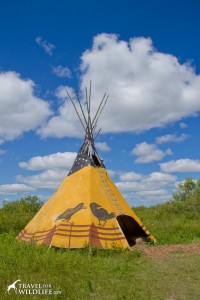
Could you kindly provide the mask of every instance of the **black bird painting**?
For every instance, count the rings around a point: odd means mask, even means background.
[[[90,205],[91,210],[95,217],[98,219],[99,223],[99,225],[105,226],[106,222],[108,222],[106,221],[115,217],[115,213],[114,212],[108,213],[108,211],[107,211],[102,207],[98,204],[94,202],[93,201]],[[104,224],[100,224],[102,223],[100,221],[104,221]]]
[[[78,205],[73,208],[69,208],[63,212],[60,216],[57,217],[55,221],[60,220],[66,220],[68,222],[74,214],[78,212],[78,211],[82,209],[86,209],[86,206],[85,208],[84,203],[79,203]]]

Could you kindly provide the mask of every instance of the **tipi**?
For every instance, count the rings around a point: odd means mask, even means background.
[[[37,244],[46,244],[51,246],[69,248],[82,248],[88,245],[100,248],[114,248],[112,247],[128,248],[134,245],[137,238],[140,237],[148,238],[154,241],[154,238],[129,206],[109,176],[101,159],[97,152],[94,142],[95,138],[94,133],[100,115],[109,97],[105,94],[97,110],[95,115],[92,120],[90,112],[91,86],[90,82],[89,96],[86,88],[86,99],[87,115],[77,95],[77,102],[80,107],[81,115],[69,94],[68,95],[73,105],[81,123],[85,131],[85,137],[71,170],[56,191],[35,216],[21,232],[18,236],[18,240],[23,240],[27,242],[33,241]]]

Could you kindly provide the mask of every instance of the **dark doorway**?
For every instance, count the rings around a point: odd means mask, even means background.
[[[147,235],[145,232],[137,222],[131,217],[127,215],[118,215],[117,218],[118,223],[121,228],[121,229],[129,244],[129,246],[134,246],[136,242],[136,239],[140,237],[146,237]]]

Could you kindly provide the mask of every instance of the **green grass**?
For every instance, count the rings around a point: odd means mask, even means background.
[[[28,299],[32,300],[36,299],[93,300],[119,300],[123,299],[132,300],[195,300],[200,299],[199,281],[200,277],[200,255],[194,254],[187,254],[180,251],[175,252],[166,257],[160,258],[149,258],[137,250],[131,251],[125,250],[121,251],[92,249],[72,250],[50,248],[43,246],[28,245],[16,240],[16,236],[38,210],[41,205],[37,198],[28,197],[7,205],[0,209],[0,300],[7,299]],[[149,208],[138,207],[134,210],[155,237],[159,244],[163,245],[195,242],[200,244],[199,207],[199,202],[191,201],[179,202],[175,201]],[[52,285],[54,291],[61,291],[61,295],[15,295],[13,289],[11,295],[5,294],[7,286],[19,278],[22,283],[47,283]]]
[[[156,239],[158,244],[163,245],[177,244],[192,243],[200,243],[200,201],[195,201],[191,199],[190,200],[183,202],[172,201],[164,204],[155,206],[150,208],[140,207],[134,208],[134,212],[138,215],[145,225],[154,236]]]
[[[86,248],[82,250],[63,250],[49,249],[44,246],[37,247],[33,245],[27,245],[16,240],[12,234],[5,233],[0,235],[0,299],[79,299],[111,300],[122,299],[136,299],[140,300],[151,299],[181,299],[199,299],[200,259],[200,255],[195,255],[179,253],[175,253],[164,259],[147,258],[138,251],[102,251],[94,249],[90,250]],[[6,287],[19,278],[24,283],[49,283],[53,285],[53,290],[57,290],[61,291],[62,295],[42,296],[30,296],[16,295],[11,291],[12,295],[5,294]]]

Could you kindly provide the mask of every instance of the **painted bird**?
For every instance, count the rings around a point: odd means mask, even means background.
[[[74,214],[78,212],[78,211],[82,209],[86,209],[86,206],[85,208],[84,203],[79,203],[78,205],[73,208],[69,208],[61,214],[61,215],[56,218],[56,222],[58,220],[66,220],[68,222]]]
[[[113,212],[109,213],[103,208],[98,204],[94,202],[93,201],[90,205],[91,210],[94,215],[98,220],[99,221],[99,225],[101,225],[100,221],[104,221],[104,224],[101,226],[105,226],[107,220],[111,219],[115,217],[115,213]]]

